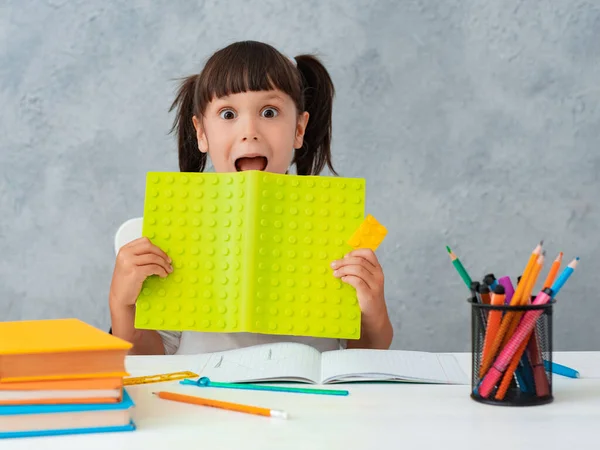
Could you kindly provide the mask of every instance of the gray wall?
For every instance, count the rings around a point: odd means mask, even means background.
[[[444,247],[450,244],[476,278],[489,271],[516,276],[523,269],[532,248],[543,237],[550,260],[562,249],[567,260],[580,255],[582,265],[564,289],[555,313],[555,349],[600,350],[598,281],[600,250],[598,235],[600,183],[600,10],[598,3],[578,0],[524,1],[263,1],[37,1],[11,0],[0,6],[0,320],[75,316],[105,329],[109,326],[107,297],[114,261],[113,234],[122,221],[142,215],[145,171],[178,170],[174,140],[168,133],[172,118],[167,111],[176,87],[175,78],[195,72],[212,51],[237,39],[265,40],[290,55],[317,50],[332,73],[338,92],[334,113],[334,149],[336,166],[341,175],[367,178],[368,211],[389,227],[389,235],[378,253],[385,270],[387,299],[395,328],[394,348],[440,351],[469,350],[470,318],[465,289],[450,263]]]

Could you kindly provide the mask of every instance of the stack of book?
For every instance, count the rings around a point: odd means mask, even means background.
[[[125,368],[125,358],[132,345],[128,342],[111,335],[77,319],[52,319],[11,322],[0,322],[0,438],[122,431],[131,431],[135,429],[132,414],[134,403],[123,386],[123,377],[128,375]]]

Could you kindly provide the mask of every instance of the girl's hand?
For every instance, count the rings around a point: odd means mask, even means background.
[[[357,340],[350,340],[346,343],[348,348],[389,349],[393,338],[393,330],[387,310],[384,294],[384,278],[383,271],[373,251],[369,249],[357,249],[346,255],[343,259],[332,262],[332,267],[334,271],[334,276],[339,278],[356,289],[359,304],[361,311],[361,337]]]
[[[342,281],[353,286],[356,290],[359,303],[364,320],[371,321],[376,321],[388,315],[384,295],[384,274],[376,256],[372,250],[368,249],[357,249],[347,254],[343,259],[332,262],[331,266],[334,270],[333,275]]]
[[[171,264],[171,259],[159,248],[151,243],[148,238],[143,237],[130,242],[122,247],[117,256],[110,289],[110,302],[111,308],[117,308],[133,306],[139,295],[146,278],[152,275],[157,275],[164,278],[173,271]]]

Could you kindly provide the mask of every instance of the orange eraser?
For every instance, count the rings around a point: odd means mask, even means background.
[[[371,215],[368,215],[363,222],[348,241],[348,244],[355,249],[362,248],[370,248],[374,252],[384,239],[387,233],[387,229],[382,225]]]

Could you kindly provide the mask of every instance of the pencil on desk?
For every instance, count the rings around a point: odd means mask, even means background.
[[[287,413],[284,411],[248,405],[234,403],[216,400],[168,392],[152,392],[160,398],[185,403],[212,407],[239,412],[277,418],[287,419]]]

